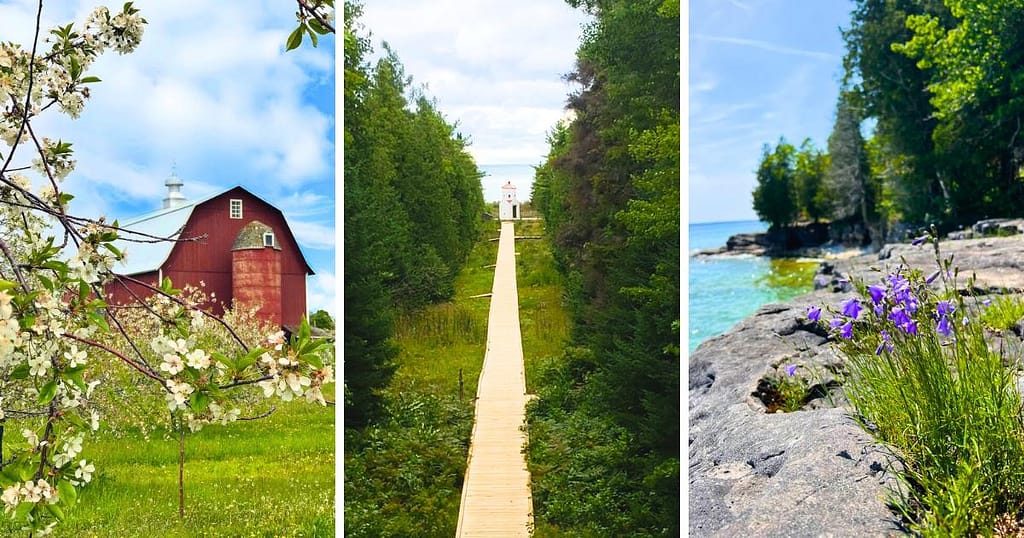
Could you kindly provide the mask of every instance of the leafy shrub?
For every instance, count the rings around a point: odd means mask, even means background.
[[[594,355],[584,348],[569,348],[563,358],[547,362],[540,375],[538,397],[528,405],[529,438],[528,458],[532,481],[537,536],[679,536],[679,460],[639,451],[635,436],[592,403],[584,384],[594,368]]]
[[[356,537],[400,536],[449,537],[455,534],[470,435],[472,430],[473,412],[469,404],[454,399],[422,394],[404,394],[385,398],[386,419],[363,430],[345,429],[345,535]]]

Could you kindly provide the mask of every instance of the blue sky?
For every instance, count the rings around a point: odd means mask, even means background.
[[[755,171],[765,142],[774,146],[781,135],[796,146],[807,136],[819,147],[826,149],[842,74],[842,57],[845,51],[838,27],[847,27],[853,3],[845,0],[693,0],[689,1],[689,222],[756,220],[751,194],[756,184]]]
[[[414,83],[426,85],[428,94],[436,99],[442,113],[473,141],[469,149],[480,169],[489,175],[483,179],[485,200],[500,200],[500,186],[510,179],[518,188],[518,198],[528,199],[533,176],[532,166],[542,163],[547,153],[546,135],[563,115],[566,98],[573,87],[560,78],[573,69],[582,26],[591,17],[559,0],[522,0],[513,4],[497,0],[373,0],[364,3],[361,23],[370,31],[374,49],[379,52],[381,41],[387,41],[396,52]]]
[[[77,215],[124,219],[159,208],[166,191],[164,182],[175,166],[187,198],[196,200],[240,184],[282,210],[316,274],[307,281],[307,307],[334,310],[335,267],[334,188],[335,62],[333,37],[324,38],[316,50],[307,45],[285,54],[284,44],[295,23],[293,3],[271,0],[236,2],[135,0],[147,23],[140,47],[130,55],[107,54],[94,64],[90,73],[100,78],[79,120],[48,113],[37,124],[43,135],[72,142],[79,165],[64,186],[76,196],[70,208]],[[29,45],[33,28],[35,1],[0,0],[0,37]],[[100,0],[77,0],[44,4],[44,30],[73,21],[79,26]],[[112,10],[120,9],[122,2],[107,2]]]

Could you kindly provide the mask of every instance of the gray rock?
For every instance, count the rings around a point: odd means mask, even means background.
[[[975,233],[971,230],[959,230],[948,233],[947,238],[951,240],[957,240],[970,239],[974,238]]]
[[[971,291],[980,294],[1024,293],[1024,237],[1019,236],[993,237],[940,242],[940,254],[944,259],[953,256],[953,266],[961,268],[956,283],[961,292]],[[939,269],[933,245],[929,243],[924,245],[898,244],[884,246],[877,256],[862,255],[834,261],[834,272],[840,279],[853,280],[860,279],[868,283],[878,282],[886,271],[895,271],[901,264],[922,270],[927,275]],[[973,276],[977,277],[973,283],[968,280]]]
[[[842,366],[821,330],[804,319],[806,305],[840,301],[849,296],[817,291],[790,304],[764,306],[725,335],[704,342],[690,357],[689,498],[689,535],[694,536],[872,536],[901,534],[896,518],[885,503],[889,488],[897,487],[884,450],[873,443],[842,408],[829,407],[822,401],[812,401],[801,412],[768,414],[763,403],[752,395],[763,377],[777,374],[785,364],[801,364],[800,373],[813,372],[807,383],[825,386],[836,383],[835,371]]]
[[[978,236],[1005,236],[1021,234],[1024,230],[1024,219],[997,218],[995,219],[987,219],[979,221],[972,226],[972,231]]]

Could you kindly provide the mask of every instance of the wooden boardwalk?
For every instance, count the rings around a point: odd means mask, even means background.
[[[490,307],[485,358],[478,385],[474,426],[469,453],[468,466],[463,489],[456,537],[506,536],[513,537],[530,537],[533,522],[530,477],[522,451],[526,437],[521,428],[525,418],[525,378],[515,268],[515,245],[513,222],[502,222]]]

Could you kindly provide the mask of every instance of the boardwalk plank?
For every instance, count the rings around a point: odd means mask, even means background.
[[[530,537],[533,522],[530,477],[522,450],[527,438],[521,429],[525,419],[526,390],[515,270],[515,239],[513,222],[502,222],[490,307],[485,358],[478,384],[475,418],[456,537]]]

